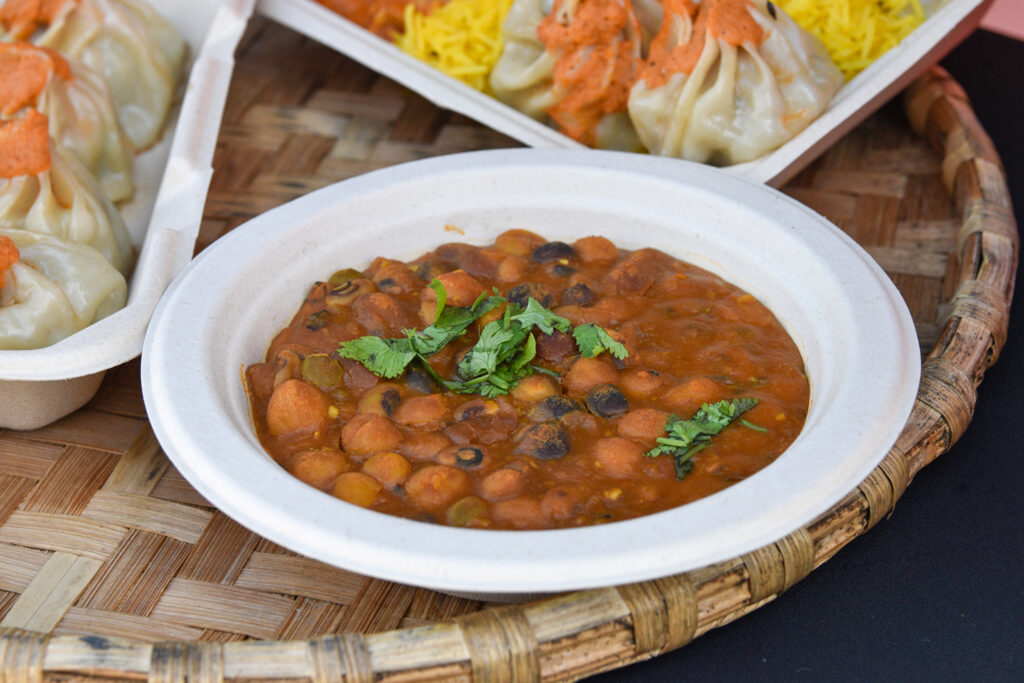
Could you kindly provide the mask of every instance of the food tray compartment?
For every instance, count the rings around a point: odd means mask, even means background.
[[[917,29],[839,90],[824,113],[799,134],[776,150],[756,160],[728,167],[729,172],[778,188],[905,87],[973,31],[991,0],[923,0],[922,5],[929,16]],[[470,117],[529,146],[574,148],[583,146],[557,131],[441,72],[312,0],[259,0],[257,11],[354,59],[416,92],[439,106]]]
[[[129,284],[126,307],[51,346],[32,350],[0,350],[0,428],[28,429],[43,426],[77,409],[96,393],[105,371],[139,355],[150,316],[165,288],[192,257],[212,172],[212,159],[234,64],[234,53],[252,13],[255,0],[150,0],[150,5],[175,25],[190,48],[178,106],[172,112],[159,143],[136,156],[133,178],[137,189],[131,201],[119,206],[138,256]]]

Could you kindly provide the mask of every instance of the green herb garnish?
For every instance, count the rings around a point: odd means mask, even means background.
[[[626,358],[629,352],[604,329],[591,323],[573,327],[570,321],[554,313],[530,297],[525,308],[509,303],[501,319],[488,323],[481,332],[478,340],[458,365],[456,379],[446,380],[438,376],[426,359],[463,334],[472,323],[507,300],[499,295],[481,296],[470,307],[449,307],[443,283],[436,279],[429,284],[437,294],[437,305],[434,323],[422,330],[403,330],[405,337],[386,339],[374,336],[366,336],[339,344],[339,357],[355,360],[379,376],[391,379],[402,374],[411,363],[418,361],[448,390],[458,393],[475,393],[488,397],[508,393],[518,381],[536,371],[556,375],[552,371],[530,364],[536,355],[535,328],[547,336],[557,331],[567,333],[571,330],[581,355],[595,357],[606,350],[618,359]]]
[[[758,403],[758,399],[745,397],[732,400],[725,400],[710,404],[703,404],[690,419],[684,420],[674,415],[670,416],[665,428],[668,436],[657,438],[657,446],[644,454],[648,457],[657,457],[663,455],[673,455],[677,479],[682,480],[693,468],[692,456],[712,443],[711,437],[716,435]],[[741,419],[744,424],[761,431],[765,430]]]
[[[592,323],[588,323],[574,327],[573,333],[577,346],[583,355],[587,357],[595,357],[606,350],[614,357],[621,360],[628,356],[628,352],[625,346],[616,340],[604,329]]]

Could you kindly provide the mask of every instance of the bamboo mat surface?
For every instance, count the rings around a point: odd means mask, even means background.
[[[891,276],[910,307],[926,359],[923,389],[906,432],[873,479],[807,528],[767,550],[685,576],[526,606],[497,606],[357,575],[294,554],[240,527],[198,495],[164,457],[146,421],[136,360],[109,372],[97,396],[84,408],[52,425],[30,432],[0,431],[0,673],[55,671],[173,680],[177,674],[165,662],[205,667],[197,678],[218,680],[218,676],[363,680],[449,678],[489,680],[572,679],[670,650],[771,600],[885,515],[916,472],[955,442],[971,418],[977,384],[1003,345],[1017,255],[1017,237],[997,158],[955,83],[935,71],[913,87],[906,99],[883,108],[787,185],[785,192],[828,217],[868,250]],[[281,26],[256,17],[242,42],[214,161],[215,168],[197,250],[257,214],[330,183],[400,162],[468,150],[520,146],[510,139],[436,106],[356,63]],[[196,643],[246,643],[276,646],[273,658],[254,650],[196,648]],[[117,664],[96,654],[120,639],[127,654]],[[567,623],[566,612],[587,603],[579,623]],[[494,674],[493,651],[502,650],[505,661]]]

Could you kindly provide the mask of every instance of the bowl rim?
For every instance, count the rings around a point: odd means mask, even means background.
[[[856,243],[820,215],[772,189],[697,164],[611,152],[519,149],[472,152],[400,164],[331,185],[256,217],[209,246],[176,279],[158,305],[145,340],[142,361],[143,396],[154,432],[169,458],[198,492],[235,520],[281,546],[347,570],[432,589],[490,595],[533,594],[617,585],[660,577],[722,561],[776,541],[820,515],[859,484],[881,460],[900,434],[916,397],[920,371],[920,353],[912,319],[898,291],[876,262]],[[808,463],[818,479],[808,490],[795,490],[786,483],[806,476],[782,457],[760,473],[717,494],[671,510],[609,525],[541,531],[502,531],[463,529],[412,521],[358,508],[316,491],[288,475],[261,450],[253,452],[254,437],[240,433],[241,419],[212,394],[218,372],[207,362],[188,362],[220,304],[208,291],[226,292],[244,270],[247,253],[265,253],[306,224],[356,202],[385,202],[376,206],[386,215],[388,194],[458,179],[493,177],[507,180],[525,173],[526,185],[554,176],[623,179],[671,188],[756,215],[788,239],[803,240],[845,286],[856,287],[859,299],[821,304],[852,307],[857,330],[869,325],[871,348],[848,348],[856,367],[845,372],[863,373],[871,362],[880,367],[877,405],[857,405],[874,419],[851,432],[857,458],[835,463],[836,472],[819,463]],[[807,424],[828,424],[825,434],[840,427],[822,399],[841,407],[853,390],[813,398]],[[803,434],[798,438],[805,460],[811,449],[827,446]],[[765,505],[751,516],[748,498],[756,494]],[[549,188],[556,200],[565,188]],[[198,332],[182,339],[181,328]]]

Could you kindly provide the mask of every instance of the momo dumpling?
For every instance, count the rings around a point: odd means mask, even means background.
[[[125,279],[99,252],[88,246],[71,243],[49,235],[42,235],[20,230],[0,230],[0,349],[34,349],[51,345],[125,306],[127,288]]]
[[[28,40],[37,45],[53,48],[73,60],[80,61],[102,76],[110,90],[121,126],[137,151],[148,148],[157,141],[174,100],[187,49],[182,37],[170,23],[146,4],[137,0],[3,0],[0,6],[0,34],[6,40]]]
[[[844,79],[819,40],[797,26],[789,16],[765,0],[664,0],[662,26],[650,45],[649,55],[629,96],[628,111],[641,141],[651,153],[726,166],[758,158],[795,136],[824,110]]]
[[[643,39],[640,23],[628,0],[557,0],[551,5],[545,0],[515,0],[502,27],[504,49],[490,76],[490,88],[496,98],[536,119],[552,125],[571,138],[590,146],[633,151],[640,148],[626,113],[627,97],[639,66]]]
[[[71,63],[54,50],[19,42],[0,44],[0,96],[0,117],[9,118],[25,108],[34,108],[48,118],[50,136],[67,152],[75,156],[99,181],[106,195],[115,202],[130,198],[133,193],[132,173],[134,153],[118,122],[105,82],[89,68],[77,63]]]
[[[73,157],[63,155],[49,138],[47,117],[31,109],[14,118],[0,121],[0,229],[19,229],[41,234],[50,234],[69,241],[94,247],[122,274],[131,267],[133,251],[130,238],[121,216],[103,193],[96,179]]]

